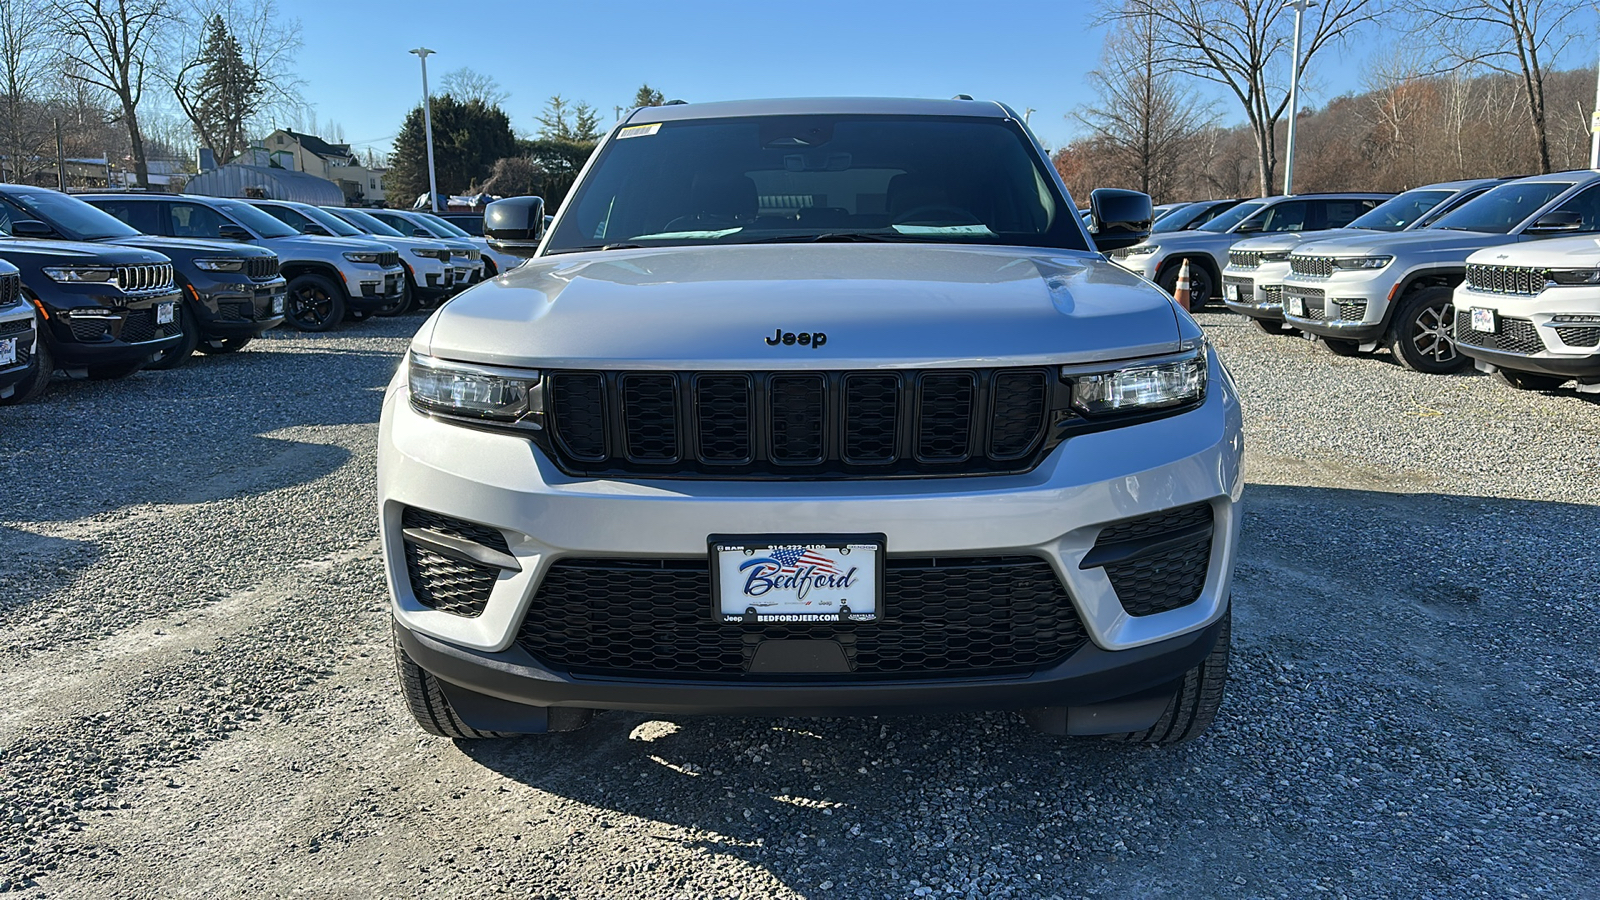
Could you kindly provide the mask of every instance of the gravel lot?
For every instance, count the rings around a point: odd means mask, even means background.
[[[57,383],[47,401],[0,414],[0,890],[31,897],[330,896],[719,897],[1600,897],[1600,540],[1600,404],[1574,394],[1519,394],[1482,377],[1433,378],[1402,371],[1386,357],[1339,359],[1306,341],[1269,337],[1226,313],[1200,316],[1246,394],[1250,481],[1244,550],[1237,583],[1233,684],[1215,728],[1196,744],[1168,750],[1058,741],[1030,732],[1014,714],[842,720],[680,719],[610,713],[577,734],[459,745],[424,735],[408,719],[393,687],[385,593],[377,555],[372,477],[380,393],[419,318],[370,322],[329,335],[277,334],[238,354],[110,384]]]

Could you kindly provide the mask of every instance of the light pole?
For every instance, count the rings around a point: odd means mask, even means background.
[[[1591,117],[1591,147],[1589,168],[1594,169],[1600,169],[1600,66],[1597,66],[1596,104]]]
[[[1309,8],[1316,5],[1315,0],[1285,0],[1284,6],[1295,9],[1295,17],[1291,79],[1288,109],[1288,121],[1283,193],[1287,195],[1292,194],[1296,125],[1298,106],[1298,86],[1300,67],[1300,49],[1303,13]]]
[[[433,140],[431,126],[431,99],[428,88],[426,69],[426,58],[436,52],[424,47],[419,47],[408,52],[418,56],[421,62],[422,80],[424,96],[424,112],[426,151],[428,164],[430,208],[435,214],[439,211],[434,159]]]

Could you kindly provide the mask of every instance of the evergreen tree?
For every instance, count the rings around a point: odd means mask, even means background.
[[[635,108],[664,106],[665,100],[663,93],[652,88],[647,83],[640,85],[633,102]]]
[[[181,73],[174,86],[176,95],[202,145],[212,147],[220,163],[230,160],[249,146],[248,124],[261,107],[267,89],[259,73],[247,63],[238,40],[229,30],[222,16],[216,15],[209,21],[202,51]]]
[[[464,192],[488,179],[496,160],[517,155],[517,142],[506,113],[497,106],[488,105],[477,99],[462,102],[448,94],[432,99],[432,117],[436,179],[441,197]],[[429,185],[423,111],[420,105],[409,113],[396,139],[389,172],[385,177],[385,191],[394,197],[396,205],[409,206],[413,199],[427,193]]]

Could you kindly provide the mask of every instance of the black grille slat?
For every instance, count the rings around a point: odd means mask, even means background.
[[[74,339],[81,341],[96,341],[104,337],[108,334],[111,321],[106,319],[92,319],[72,317],[67,320]]]
[[[672,464],[679,459],[678,438],[678,397],[676,379],[671,375],[649,374],[626,374],[620,378],[627,458],[632,462]]]
[[[155,322],[155,316],[152,310],[130,310],[124,318],[120,336],[124,342],[135,343],[153,340],[166,336],[164,328],[158,328]]]
[[[900,379],[897,374],[850,374],[844,378],[844,416],[850,427],[843,436],[843,458],[846,463],[865,465],[893,463],[898,454],[896,438],[899,428]]]
[[[1329,256],[1313,256],[1291,255],[1289,258],[1290,268],[1293,273],[1315,277],[1330,277],[1333,272],[1333,258]]]
[[[991,399],[990,458],[1004,460],[1021,458],[1031,452],[1042,437],[1047,397],[1046,374],[1038,371],[1000,372],[993,378],[993,394]]]
[[[550,397],[552,405],[552,420],[557,440],[564,452],[580,462],[601,462],[607,458],[605,385],[603,377],[597,374],[577,373],[559,373],[550,376]]]
[[[1556,326],[1555,330],[1559,338],[1569,346],[1578,347],[1595,347],[1600,344],[1600,327],[1570,326]]]
[[[1034,557],[888,559],[885,574],[884,620],[874,623],[791,626],[735,626],[713,621],[708,560],[560,559],[545,574],[518,635],[520,645],[545,664],[579,673],[629,677],[742,679],[756,645],[763,639],[826,639],[840,642],[853,669],[849,675],[819,676],[858,680],[903,677],[967,677],[1020,672],[1059,662],[1088,640],[1071,600],[1048,561]]]
[[[925,374],[919,384],[918,412],[917,457],[922,462],[958,462],[968,458],[974,403],[974,379],[969,373]]]
[[[1258,268],[1261,262],[1262,252],[1257,251],[1229,249],[1229,260],[1230,264],[1240,268]]]
[[[771,457],[774,462],[786,464],[819,464],[825,459],[825,424],[827,401],[827,380],[821,375],[773,375],[770,380],[768,393],[770,406],[771,438]]]
[[[1483,292],[1535,296],[1544,290],[1548,281],[1548,270],[1528,267],[1468,264],[1466,274],[1466,281],[1470,288]]]
[[[1455,322],[1454,335],[1456,339],[1470,346],[1505,352],[1529,355],[1544,351],[1545,347],[1532,321],[1513,317],[1497,317],[1498,332],[1485,332],[1474,330],[1471,326],[1470,311],[1457,309]]]
[[[696,380],[699,456],[703,461],[719,463],[746,463],[752,456],[752,436],[751,381],[749,376],[741,374],[700,375]]]
[[[406,539],[404,549],[408,576],[413,595],[423,606],[462,617],[475,617],[483,613],[495,583],[500,579],[501,570],[494,566],[447,556]],[[473,542],[509,556],[509,548],[503,532],[491,527],[408,506],[402,513],[402,527],[408,529],[424,529],[450,537]]]
[[[0,308],[12,305],[18,302],[21,296],[21,290],[22,284],[20,275],[15,274],[0,275]]]

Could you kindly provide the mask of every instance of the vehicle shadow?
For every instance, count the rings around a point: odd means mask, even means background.
[[[0,545],[6,552],[0,554],[0,617],[12,608],[28,602],[23,599],[43,596],[74,580],[81,572],[99,564],[102,555],[99,547],[95,542],[43,535],[20,529],[0,526]]]
[[[1582,895],[1592,857],[1555,831],[1525,828],[1512,804],[1485,784],[1515,785],[1582,822],[1600,820],[1600,740],[1584,724],[1600,712],[1591,690],[1600,592],[1593,577],[1592,535],[1600,532],[1600,506],[1295,486],[1251,485],[1246,492],[1244,535],[1234,591],[1234,653],[1229,696],[1211,732],[1191,744],[1167,749],[1037,735],[1014,713],[828,719],[695,717],[608,712],[580,732],[516,740],[457,742],[461,753],[499,775],[582,804],[647,821],[646,837],[627,852],[642,864],[687,845],[757,868],[803,896],[962,896],[1306,896],[1331,889],[1364,894],[1381,882],[1388,896],[1433,896],[1442,884],[1491,875],[1504,890]],[[564,875],[528,858],[504,861],[560,896]],[[1541,865],[1509,875],[1487,858],[1541,859]],[[1439,833],[1475,834],[1471,841],[1440,842]]]

